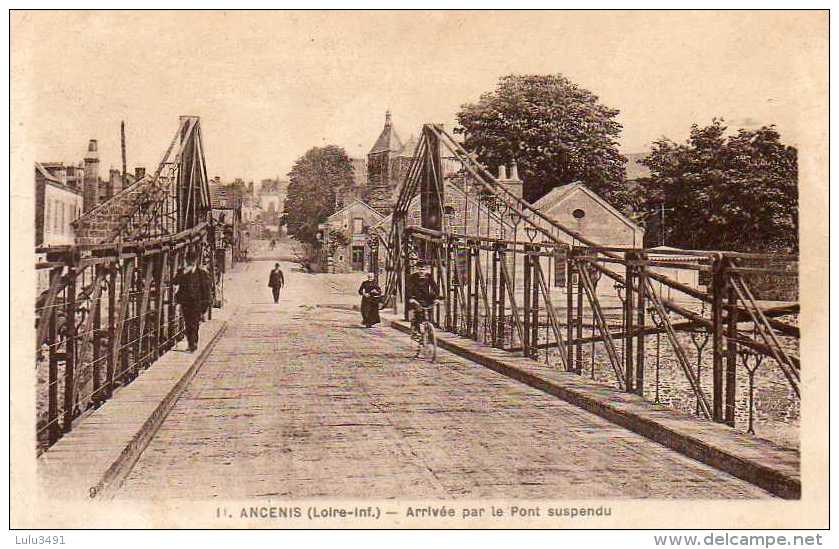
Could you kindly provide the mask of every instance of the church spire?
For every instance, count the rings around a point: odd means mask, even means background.
[[[395,130],[392,126],[391,113],[388,109],[385,114],[385,123],[383,129],[374,145],[368,154],[383,153],[383,152],[394,153],[400,153],[403,149],[403,145]]]

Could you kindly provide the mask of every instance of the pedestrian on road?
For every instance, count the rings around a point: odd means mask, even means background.
[[[200,267],[194,256],[188,256],[186,268],[176,275],[172,282],[179,287],[174,298],[181,307],[181,312],[184,319],[189,352],[193,352],[197,349],[199,325],[205,312],[211,304],[212,285],[210,274]]]
[[[376,282],[375,277],[373,273],[368,273],[367,278],[361,285],[358,292],[362,297],[361,306],[362,322],[366,328],[381,322],[379,312],[379,302],[382,295],[382,290]]]
[[[284,278],[283,273],[280,268],[280,264],[276,262],[274,269],[270,272],[268,286],[271,287],[274,301],[274,303],[278,303],[280,291],[284,284]]]

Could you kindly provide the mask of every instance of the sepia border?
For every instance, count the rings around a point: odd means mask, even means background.
[[[829,408],[828,311],[829,219],[829,128],[829,12],[779,12],[779,17],[814,17],[824,25],[825,36],[812,39],[812,51],[799,55],[808,65],[800,71],[811,79],[795,83],[802,94],[810,96],[809,109],[801,113],[802,140],[799,144],[799,182],[799,210],[808,214],[801,216],[800,264],[801,296],[801,359],[811,368],[804,368],[801,414],[801,462],[802,496],[799,501],[661,500],[590,500],[529,503],[545,507],[612,507],[610,518],[550,520],[497,518],[413,521],[404,518],[405,507],[446,504],[457,509],[473,506],[510,508],[527,502],[503,500],[449,501],[283,500],[208,502],[51,502],[39,491],[35,476],[34,437],[31,411],[34,407],[31,351],[34,292],[32,258],[33,189],[30,184],[33,144],[27,141],[26,117],[32,115],[27,106],[26,95],[37,92],[38,83],[29,81],[25,68],[25,44],[13,41],[13,19],[21,13],[9,13],[10,57],[10,220],[10,356],[9,367],[10,529],[40,529],[187,528],[191,529],[288,528],[468,528],[659,529],[825,528],[829,526]],[[310,521],[304,515],[310,505],[350,507],[380,507],[382,517],[376,521],[356,520]],[[219,507],[232,511],[256,505],[275,507],[299,506],[304,510],[300,519],[219,519]],[[396,510],[398,515],[386,515],[386,510]],[[673,17],[690,15],[673,12]]]

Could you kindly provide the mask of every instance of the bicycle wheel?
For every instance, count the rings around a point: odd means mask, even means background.
[[[422,351],[425,358],[433,363],[436,358],[436,336],[434,327],[430,322],[426,322],[423,337]]]

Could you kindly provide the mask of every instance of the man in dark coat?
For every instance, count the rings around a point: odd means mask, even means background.
[[[430,268],[426,263],[418,263],[416,271],[409,276],[406,285],[406,293],[413,312],[411,316],[412,328],[418,332],[420,323],[424,318],[425,311],[422,307],[428,307],[440,298],[440,292],[438,286],[432,276]]]
[[[185,269],[175,276],[172,283],[178,286],[175,298],[181,309],[185,324],[185,328],[189,351],[194,352],[198,345],[198,329],[204,313],[211,304],[212,287],[210,275],[198,265],[194,258],[188,257]]]
[[[278,302],[280,291],[284,284],[284,278],[283,273],[280,268],[280,264],[276,262],[274,269],[270,273],[269,279],[268,286],[271,287],[274,301],[274,304]]]
[[[361,285],[358,292],[362,297],[361,308],[362,322],[366,328],[381,322],[379,311],[379,302],[382,295],[381,289],[375,281],[375,277],[374,273],[368,273],[367,279]]]

